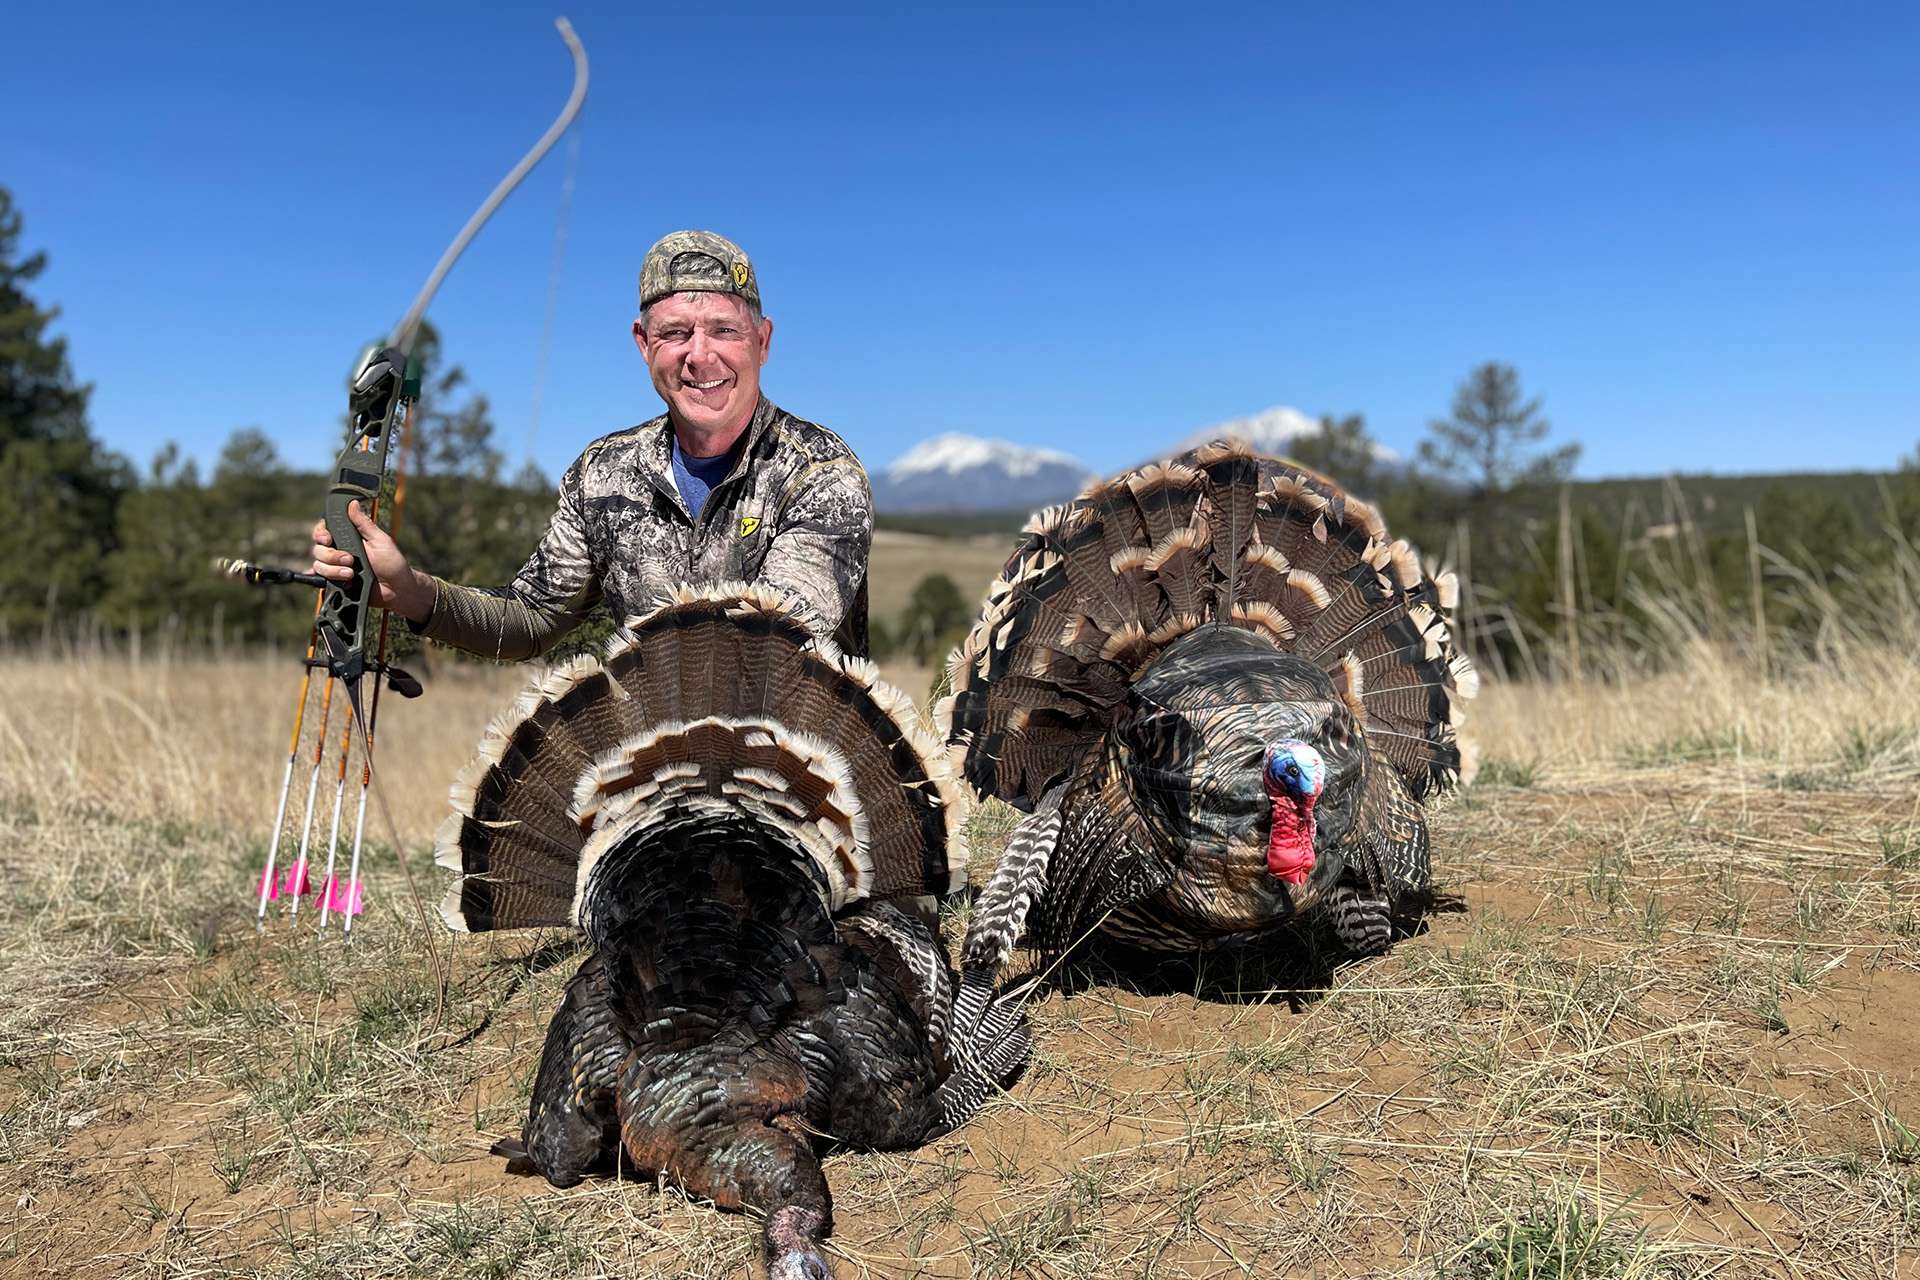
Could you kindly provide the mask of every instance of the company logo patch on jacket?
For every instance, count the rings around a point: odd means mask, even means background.
[[[747,516],[741,519],[739,529],[739,535],[742,539],[750,536],[762,525],[761,517]]]

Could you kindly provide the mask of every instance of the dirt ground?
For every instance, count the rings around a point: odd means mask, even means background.
[[[1862,753],[1816,769],[1674,749],[1551,768],[1501,760],[1434,816],[1436,886],[1387,957],[1343,964],[1310,932],[1260,950],[1146,967],[1115,955],[1082,956],[1052,969],[1033,1008],[1038,1050],[1026,1075],[961,1131],[913,1153],[833,1156],[834,1264],[844,1276],[1920,1276],[1919,774],[1910,755]],[[242,820],[279,779],[252,780],[279,686],[243,672],[153,702],[147,680],[115,694],[157,727],[218,698],[235,781],[221,788],[166,773],[156,754],[108,746],[69,694],[28,716],[41,677],[14,671],[0,704],[6,800],[0,838],[0,1273],[62,1276],[744,1276],[757,1273],[755,1226],[652,1185],[602,1179],[564,1192],[507,1173],[486,1147],[519,1129],[547,1017],[581,953],[561,934],[455,939],[445,1003],[391,849],[376,850],[372,906],[351,946],[278,916],[256,933],[243,889],[263,850]],[[396,726],[395,809],[410,843],[438,810],[429,780],[463,756],[509,684],[479,680]],[[988,806],[972,820],[977,883],[1006,832],[1009,812]],[[443,876],[416,851],[414,869],[436,899]],[[174,817],[163,800],[198,786],[198,800]],[[102,693],[98,715],[135,719]]]

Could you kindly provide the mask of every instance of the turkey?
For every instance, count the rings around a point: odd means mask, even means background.
[[[948,668],[952,690],[938,713],[965,781],[1026,811],[979,895],[962,953],[961,1025],[990,998],[992,977],[1018,942],[1056,952],[1095,932],[1141,950],[1190,950],[1261,937],[1313,910],[1324,911],[1345,946],[1366,954],[1388,946],[1393,900],[1429,878],[1429,847],[1420,802],[1461,777],[1460,703],[1477,688],[1470,661],[1453,646],[1443,614],[1456,604],[1453,575],[1427,576],[1407,543],[1390,540],[1376,511],[1319,475],[1231,444],[1216,444],[1126,473],[1034,518]]]
[[[814,638],[777,597],[749,586],[687,591],[623,630],[603,661],[585,657],[548,674],[496,720],[453,789],[454,812],[436,837],[440,863],[460,872],[442,907],[449,925],[463,931],[577,925],[596,948],[571,980],[548,1032],[523,1136],[494,1150],[561,1187],[603,1168],[663,1176],[721,1207],[762,1213],[765,1259],[775,1280],[831,1275],[820,1249],[831,1228],[831,1199],[812,1138],[879,1150],[914,1146],[959,1125],[1030,1051],[1030,1031],[1012,995],[991,1000],[964,1038],[949,1035],[954,983],[938,936],[890,898],[947,893],[965,873],[955,788],[937,742],[919,726],[913,707],[866,663]]]

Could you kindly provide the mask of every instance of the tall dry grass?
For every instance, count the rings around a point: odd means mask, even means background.
[[[1517,765],[1563,781],[1625,766],[1748,760],[1791,771],[1845,766],[1854,771],[1910,764],[1920,753],[1920,669],[1910,654],[1881,647],[1859,648],[1840,664],[1803,663],[1782,674],[1762,679],[1739,653],[1703,645],[1662,672],[1631,672],[1610,681],[1595,678],[1506,683],[1487,680],[1470,708],[1467,735],[1478,746],[1482,762],[1496,769]]]
[[[260,656],[140,658],[97,646],[61,654],[0,654],[0,805],[48,817],[81,817],[220,830],[250,840],[265,839],[272,824],[301,682],[300,667],[287,659]],[[376,767],[397,827],[409,845],[428,840],[447,811],[445,800],[455,772],[471,758],[487,721],[542,672],[538,667],[442,663],[417,701],[383,694],[376,726]],[[298,826],[320,727],[320,680],[307,696],[287,823]],[[321,773],[322,817],[329,810],[347,715],[343,697],[333,703]],[[882,674],[924,706],[931,671],[909,661],[885,664]],[[357,746],[349,770],[350,790],[359,775]],[[384,841],[377,817],[369,817],[369,834]]]
[[[301,681],[297,662],[256,657],[139,659],[98,649],[53,656],[10,656],[0,661],[0,802],[46,816],[90,816],[218,829],[252,838],[263,837],[272,823]],[[445,664],[417,701],[383,695],[376,727],[376,766],[396,824],[408,843],[427,839],[445,811],[447,789],[457,768],[469,758],[489,717],[506,704],[531,674],[522,669]],[[318,679],[308,701],[290,809],[301,810],[320,726]],[[328,725],[321,791],[331,797],[346,720],[345,698],[337,698]]]
[[[1575,556],[1563,555],[1552,629],[1526,628],[1506,609],[1502,628],[1523,661],[1484,664],[1480,698],[1470,711],[1470,737],[1495,765],[1572,777],[1619,765],[1758,760],[1788,771],[1838,767],[1852,773],[1912,764],[1920,748],[1920,550],[1890,521],[1877,550],[1865,558],[1817,572],[1764,544],[1749,519],[1747,599],[1738,608],[1723,598],[1697,531],[1686,521],[1665,546],[1651,545],[1630,571],[1623,567],[1619,611],[1596,606]],[[1577,547],[1563,500],[1560,546]],[[1508,670],[1527,671],[1531,679],[1506,680]]]
[[[1810,664],[1762,680],[1739,655],[1703,646],[1674,670],[1600,679],[1483,684],[1466,726],[1488,783],[1573,784],[1603,780],[1623,769],[1670,766],[1725,767],[1759,785],[1809,786],[1823,779],[1896,778],[1920,762],[1920,669],[1906,653],[1857,648],[1843,666]],[[286,662],[252,658],[131,662],[119,655],[80,658],[13,657],[0,662],[0,807],[46,820],[83,819],[218,832],[258,851],[270,834],[299,678]],[[508,703],[531,673],[525,669],[453,667],[434,680],[419,701],[383,700],[377,756],[380,779],[402,839],[417,851],[446,813],[446,791],[492,715]],[[318,697],[310,702],[283,829],[298,840],[317,726]],[[319,848],[330,808],[344,708],[335,706],[318,796],[314,844]],[[885,674],[924,704],[929,673],[919,667],[893,666]],[[377,811],[369,817],[368,838],[387,843]]]
[[[260,840],[271,826],[300,679],[294,663],[264,658],[141,660],[97,652],[54,657],[16,655],[0,659],[0,803],[46,815],[94,816],[212,828]],[[1853,645],[1841,662],[1794,661],[1763,677],[1737,648],[1699,643],[1663,669],[1573,679],[1503,682],[1486,678],[1468,712],[1466,735],[1500,780],[1517,768],[1542,779],[1572,780],[1624,766],[1749,761],[1783,771],[1900,769],[1920,757],[1920,668],[1910,654],[1879,645]],[[443,813],[453,773],[470,757],[486,722],[536,673],[530,668],[445,664],[420,700],[382,698],[376,765],[396,823],[409,845],[427,840]],[[309,697],[288,821],[299,820],[319,722],[318,692]],[[320,792],[331,796],[346,708],[336,701],[330,724]],[[924,705],[930,672],[905,663],[886,666],[884,674]]]

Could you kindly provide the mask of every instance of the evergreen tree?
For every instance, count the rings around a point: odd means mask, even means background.
[[[1574,442],[1543,453],[1534,448],[1548,435],[1552,424],[1540,415],[1541,399],[1522,399],[1518,374],[1514,367],[1491,361],[1472,370],[1456,390],[1449,418],[1430,420],[1431,438],[1420,445],[1418,459],[1434,476],[1473,493],[1483,505],[1490,506],[1497,497],[1519,487],[1558,483],[1570,477],[1582,448]]]
[[[270,440],[257,427],[234,431],[221,451],[210,483],[203,484],[192,461],[180,464],[178,446],[170,442],[157,453],[145,483],[122,499],[119,510],[120,549],[110,558],[111,587],[100,607],[113,626],[151,629],[172,623],[199,637],[217,620],[228,638],[276,642],[304,635],[312,617],[312,598],[303,591],[255,588],[211,572],[216,557],[304,568],[315,503],[321,490],[317,478],[290,475]]]
[[[1912,454],[1902,458],[1899,471],[1893,482],[1894,507],[1892,517],[1904,535],[1911,540],[1920,541],[1920,444]]]
[[[1296,437],[1288,449],[1296,461],[1335,480],[1344,487],[1365,497],[1378,492],[1380,478],[1376,472],[1376,443],[1367,428],[1363,414],[1352,414],[1344,417],[1325,415],[1319,421],[1319,430],[1313,434]]]
[[[972,606],[962,595],[951,577],[944,573],[925,576],[916,586],[902,615],[898,635],[892,638],[896,649],[911,654],[919,664],[930,666],[943,662],[949,650],[964,637],[972,619]]]
[[[114,546],[116,506],[132,480],[125,462],[94,441],[85,415],[90,388],[74,381],[64,341],[45,332],[59,311],[38,306],[23,287],[46,268],[45,252],[16,258],[23,223],[8,190],[0,186],[0,627],[16,632],[41,625],[50,612],[91,606],[105,586],[105,558]]]
[[[415,475],[456,477],[493,483],[498,480],[504,465],[504,455],[493,443],[494,426],[490,414],[490,402],[483,393],[461,394],[469,379],[461,365],[443,369],[439,335],[431,322],[423,322],[412,353],[421,365],[421,394],[415,410],[411,465]]]
[[[467,391],[468,378],[461,366],[444,367],[440,338],[431,324],[423,324],[414,352],[421,365],[421,397],[414,411],[409,457],[409,492],[399,542],[420,568],[469,585],[495,586],[510,581],[544,531],[556,501],[550,483],[534,469],[525,467],[510,485],[501,482],[505,456],[495,444],[488,397]]]
[[[1522,554],[1528,528],[1543,518],[1552,519],[1552,489],[1569,478],[1582,448],[1577,442],[1546,450],[1542,445],[1552,426],[1540,413],[1541,399],[1524,399],[1515,368],[1491,361],[1476,368],[1456,387],[1449,418],[1429,420],[1429,436],[1417,449],[1415,474],[1410,485],[1427,523],[1444,539],[1465,518],[1472,538],[1472,554],[1482,580],[1495,563],[1514,565]]]

